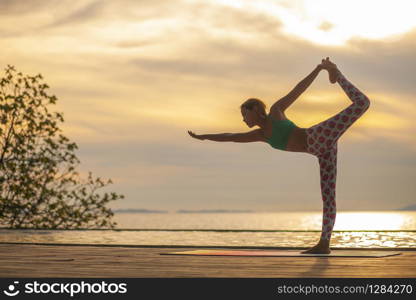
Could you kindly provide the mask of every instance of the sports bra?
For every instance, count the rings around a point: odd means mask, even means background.
[[[266,138],[267,143],[268,143],[274,148],[278,149],[285,150],[287,145],[290,134],[292,131],[296,126],[293,122],[287,119],[283,120],[276,120],[272,119],[272,134],[270,138]]]

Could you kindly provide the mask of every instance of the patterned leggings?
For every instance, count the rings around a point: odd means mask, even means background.
[[[323,204],[323,218],[321,239],[330,240],[336,217],[336,203],[335,199],[336,193],[337,157],[337,142],[341,135],[369,108],[370,102],[368,98],[354,86],[339,72],[338,74],[337,81],[353,103],[345,109],[327,120],[313,126],[307,129],[307,152],[318,157],[320,169],[321,189]]]

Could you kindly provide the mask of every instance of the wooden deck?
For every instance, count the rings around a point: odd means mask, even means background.
[[[249,278],[258,277],[281,278],[304,277],[375,277],[379,278],[384,277],[403,278],[416,277],[416,251],[406,250],[399,250],[401,255],[380,258],[336,257],[240,257],[204,256],[160,255],[160,253],[189,250],[189,248],[98,246],[50,245],[0,243],[0,277],[6,278],[13,277],[92,277],[122,278],[131,277],[185,278],[198,277],[228,277]]]

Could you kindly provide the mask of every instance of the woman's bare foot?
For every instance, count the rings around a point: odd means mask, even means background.
[[[318,244],[307,250],[301,252],[301,254],[329,254],[331,251],[329,247],[329,241],[326,241],[320,240]]]
[[[334,63],[334,67],[330,67],[328,70],[329,74],[329,79],[332,84],[336,83],[338,77],[339,71],[337,68],[335,64]]]

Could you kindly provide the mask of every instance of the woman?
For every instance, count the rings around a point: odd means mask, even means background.
[[[370,102],[368,98],[347,80],[334,64],[327,57],[304,79],[287,95],[274,103],[267,115],[265,111],[265,105],[261,100],[253,98],[247,100],[241,106],[241,112],[243,116],[243,120],[250,128],[256,125],[261,127],[245,133],[231,133],[198,135],[189,130],[188,132],[192,137],[203,140],[243,142],[254,142],[261,141],[269,144],[274,148],[286,151],[301,152],[312,154],[318,158],[320,169],[321,189],[323,204],[323,220],[321,236],[319,242],[313,247],[300,253],[307,253],[330,254],[330,240],[336,217],[336,203],[335,198],[337,163],[337,142],[341,135],[369,108]],[[349,98],[352,104],[334,116],[320,123],[308,128],[299,128],[285,116],[284,112],[309,86],[323,68],[328,71],[330,83],[338,82]]]

